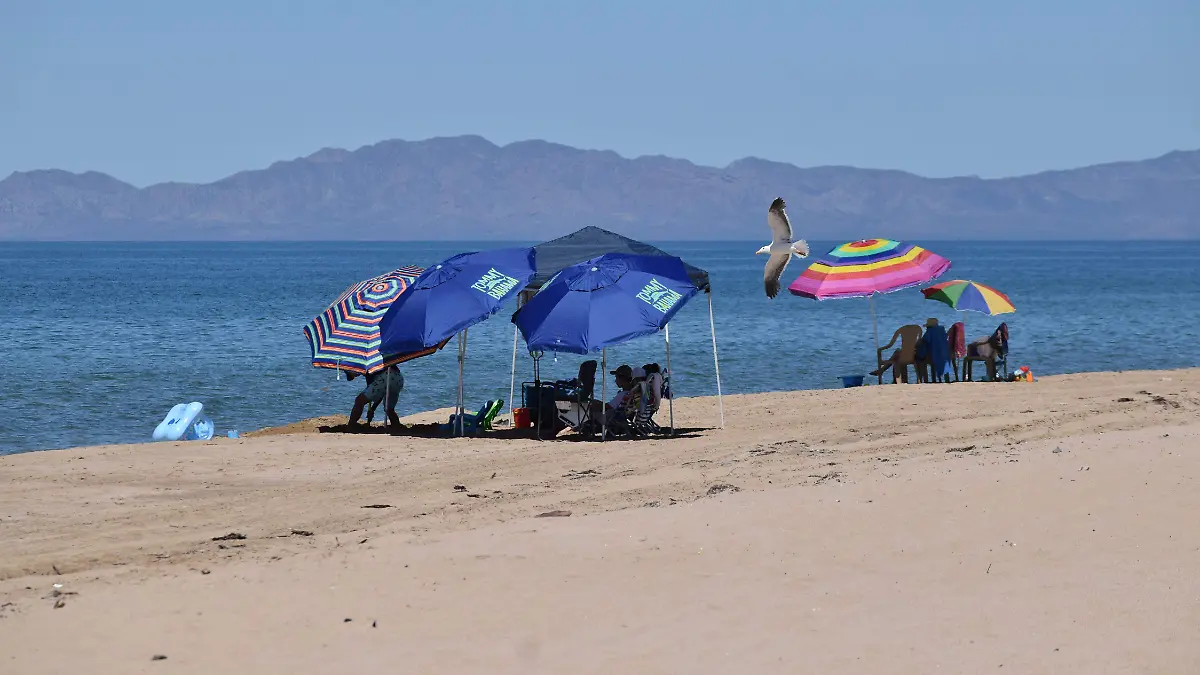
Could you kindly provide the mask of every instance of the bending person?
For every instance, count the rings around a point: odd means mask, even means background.
[[[366,374],[366,388],[356,396],[349,420],[350,425],[358,424],[364,408],[370,406],[367,412],[367,424],[371,423],[376,408],[386,397],[385,412],[391,426],[400,427],[400,421],[395,409],[400,393],[404,387],[404,379],[398,367],[393,365],[382,371]],[[347,380],[353,380],[358,374],[348,373]]]

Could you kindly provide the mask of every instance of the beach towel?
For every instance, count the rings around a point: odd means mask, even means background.
[[[939,325],[927,327],[923,341],[928,360],[932,370],[931,376],[933,381],[942,382],[945,378],[953,376],[954,372],[952,364],[948,337],[944,328]]]
[[[960,359],[966,356],[967,350],[965,336],[965,324],[962,322],[957,322],[951,326],[949,333],[948,344],[952,358],[956,359]]]

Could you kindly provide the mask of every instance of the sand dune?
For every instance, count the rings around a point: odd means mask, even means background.
[[[342,673],[347,672],[629,673],[732,672],[906,673],[1003,671],[1023,673],[1200,672],[1199,529],[1192,524],[1200,504],[1200,370],[1063,375],[1031,383],[900,386],[726,397],[726,429],[715,429],[715,399],[680,399],[675,410],[684,438],[608,443],[403,438],[375,435],[268,433],[240,440],[70,449],[0,457],[0,672]]]

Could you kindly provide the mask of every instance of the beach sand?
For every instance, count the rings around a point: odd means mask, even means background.
[[[674,410],[683,438],[601,443],[482,439],[443,440],[368,434],[319,434],[313,421],[236,440],[79,448],[0,457],[0,673],[521,673],[1200,673],[1200,370],[1048,376],[1035,383],[876,386],[843,390],[727,396],[725,429],[716,429],[716,399],[680,399]]]

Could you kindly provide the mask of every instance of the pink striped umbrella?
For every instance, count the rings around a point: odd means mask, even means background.
[[[950,269],[952,262],[915,244],[885,239],[867,239],[839,245],[808,267],[788,288],[792,294],[817,300],[863,297],[870,297],[876,350],[879,346],[878,328],[874,304],[874,294],[892,292],[924,284],[940,276]]]

